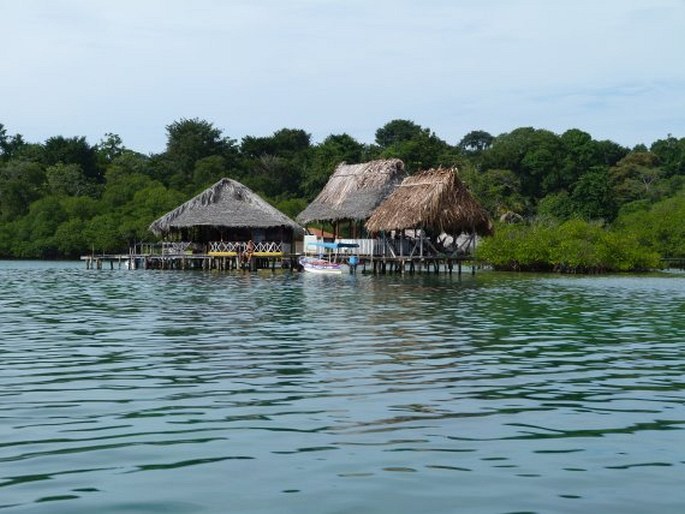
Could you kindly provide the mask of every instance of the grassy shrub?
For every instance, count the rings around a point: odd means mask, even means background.
[[[624,271],[640,271],[657,268],[660,264],[660,255],[648,248],[639,245],[637,238],[627,232],[612,232],[599,225],[580,220],[571,220],[561,224],[503,225],[498,228],[494,237],[486,239],[480,246],[479,257],[499,270],[526,271],[553,271],[565,273],[594,273]]]
[[[685,190],[678,195],[661,201],[649,206],[644,206],[640,209],[636,208],[622,212],[617,221],[617,226],[622,232],[639,241],[641,245],[650,247],[664,257],[685,258]]]

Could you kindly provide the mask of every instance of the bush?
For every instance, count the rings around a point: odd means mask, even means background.
[[[498,227],[495,236],[484,241],[479,249],[479,257],[499,270],[524,271],[553,271],[565,273],[595,273],[621,271],[642,271],[660,267],[660,255],[649,248],[640,245],[636,237],[626,232],[610,231],[598,224],[575,219],[558,225],[537,223],[530,225],[506,225]]]

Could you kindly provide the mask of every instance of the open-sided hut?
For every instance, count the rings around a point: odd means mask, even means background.
[[[314,222],[330,222],[335,225],[339,222],[345,220],[362,223],[368,218],[376,207],[392,192],[403,179],[405,175],[404,163],[399,159],[388,159],[356,164],[341,163],[334,171],[326,185],[320,193],[307,208],[298,215],[296,219],[304,225]]]
[[[437,168],[425,171],[406,178],[395,190],[373,213],[366,222],[366,229],[373,233],[395,231],[399,232],[408,229],[421,230],[434,236],[441,234],[451,235],[454,239],[461,234],[480,235],[489,235],[493,233],[493,224],[487,212],[472,195],[464,183],[459,179],[456,169]]]
[[[271,256],[291,252],[295,239],[302,239],[305,230],[294,221],[271,205],[245,186],[231,179],[224,178],[195,197],[153,222],[148,228],[155,234],[169,240],[184,242],[197,246],[210,255],[224,257],[238,255],[249,244],[254,255]]]

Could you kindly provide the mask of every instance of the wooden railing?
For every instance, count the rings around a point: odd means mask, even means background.
[[[188,252],[192,252],[192,248],[193,244],[190,242],[162,242],[162,255],[179,255],[184,254]]]
[[[246,243],[234,242],[214,241],[209,243],[209,252],[213,252],[230,253],[228,252],[242,253],[243,249],[243,245]]]
[[[243,242],[214,241],[209,243],[209,252],[225,253],[229,253],[233,252],[237,254],[241,254],[249,250],[253,253],[284,253],[284,244],[281,242],[267,241],[255,243]]]

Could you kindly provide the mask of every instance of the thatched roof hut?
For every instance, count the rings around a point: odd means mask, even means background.
[[[149,228],[155,235],[163,235],[173,232],[181,232],[192,228],[219,229],[262,229],[285,228],[298,235],[303,235],[304,229],[299,225],[277,209],[269,204],[255,193],[245,186],[231,179],[224,178],[195,197],[153,222]]]
[[[487,212],[471,194],[466,186],[459,178],[455,169],[438,168],[425,171],[406,178],[384,202],[375,210],[366,223],[366,230],[373,232],[419,228],[427,229],[436,234],[442,233],[453,234],[470,233],[474,232],[480,235],[490,235],[493,231],[493,224]]]
[[[338,165],[325,187],[309,206],[297,216],[297,220],[304,225],[316,221],[333,221],[344,220],[363,221],[367,219],[378,205],[395,189],[405,176],[404,163],[399,159],[377,160],[359,164],[350,164],[342,163]]]

